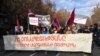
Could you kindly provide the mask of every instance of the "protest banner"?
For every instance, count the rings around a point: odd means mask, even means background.
[[[15,25],[15,32],[20,32],[17,25],[16,27]],[[20,29],[22,33],[23,31],[23,26],[20,26]]]
[[[38,18],[36,17],[29,17],[29,23],[30,25],[34,25],[38,26]]]
[[[64,51],[68,52],[66,51],[70,52],[68,51],[73,52],[84,52],[91,53],[92,39],[92,34],[82,34],[78,33],[80,34],[47,34],[33,35],[8,35],[4,36],[4,40],[5,50],[30,50],[31,51],[36,50],[40,50],[55,51]]]
[[[50,28],[51,24],[50,15],[35,15],[35,17],[38,17],[39,23],[39,25],[43,26],[41,27],[45,27],[49,26]]]
[[[85,25],[87,21],[87,18],[75,18],[74,23],[82,24]]]

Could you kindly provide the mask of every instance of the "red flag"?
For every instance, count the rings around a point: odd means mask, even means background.
[[[75,8],[74,8],[70,16],[69,20],[68,20],[66,25],[64,26],[69,26],[73,24],[74,23],[75,15]]]
[[[57,16],[56,16],[53,21],[52,23],[53,27],[54,25],[57,29],[58,32],[60,29],[60,24]]]
[[[20,25],[21,27],[19,20],[17,18],[17,28],[19,32],[21,32],[21,28]]]

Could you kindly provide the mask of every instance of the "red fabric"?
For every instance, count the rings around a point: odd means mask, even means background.
[[[56,27],[57,31],[61,30],[60,29],[60,25],[57,15],[52,22],[52,25]]]
[[[20,33],[21,30],[20,25],[21,27],[19,20],[17,18],[17,28]]]
[[[68,21],[67,20],[67,24],[65,24],[65,26],[69,26],[73,24],[74,23],[75,15],[75,7],[72,12]]]

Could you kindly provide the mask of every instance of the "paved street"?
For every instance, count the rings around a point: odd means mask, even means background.
[[[43,51],[5,51],[3,50],[4,46],[3,45],[3,41],[1,37],[0,40],[0,56],[87,56],[85,55],[90,56],[100,56],[100,48],[99,48],[95,45],[94,44],[94,49],[93,49],[91,54],[79,53],[66,52],[62,52],[48,51],[49,52]]]

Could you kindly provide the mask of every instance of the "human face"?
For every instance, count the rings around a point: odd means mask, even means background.
[[[70,31],[72,29],[69,27],[68,26],[67,31]]]

